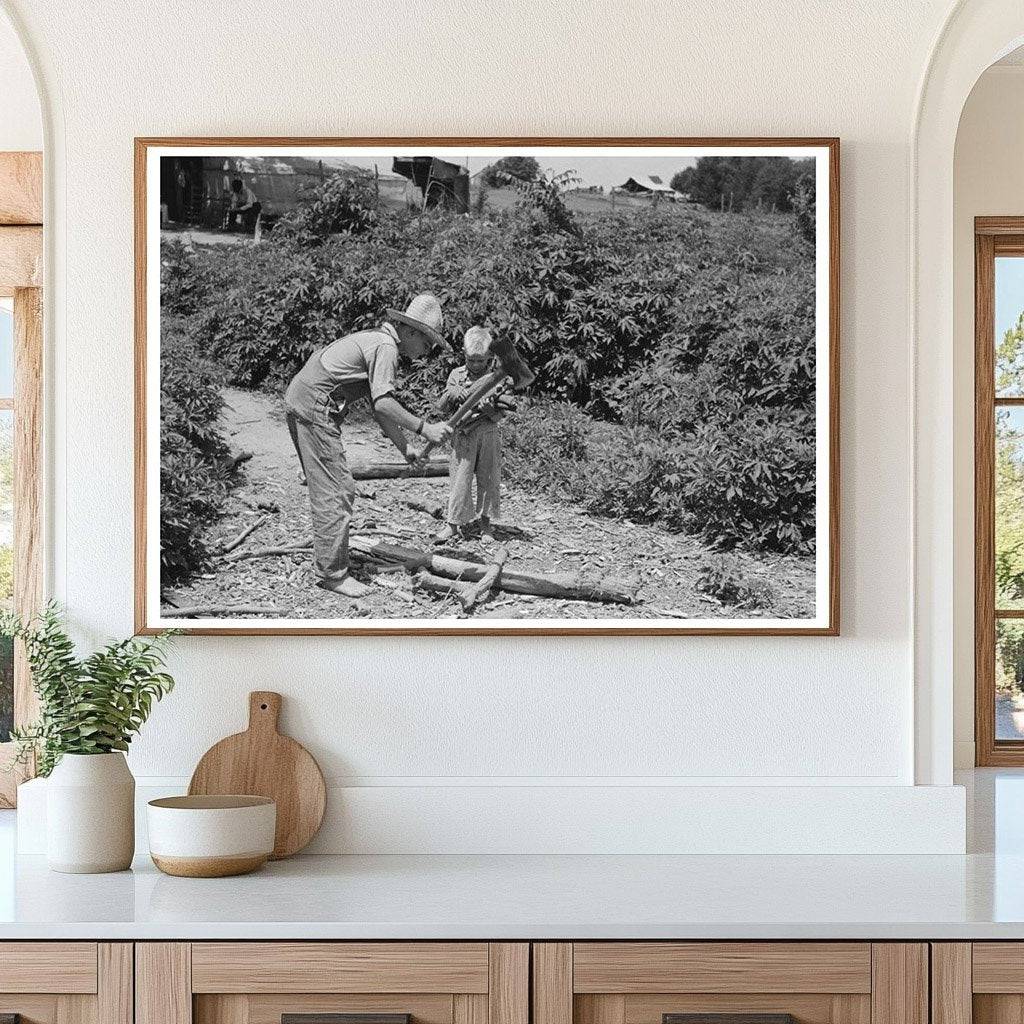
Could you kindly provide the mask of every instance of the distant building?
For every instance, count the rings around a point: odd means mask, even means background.
[[[443,206],[461,213],[469,212],[469,173],[466,167],[430,156],[398,156],[393,159],[392,170],[413,183],[420,193],[424,207]]]
[[[654,175],[632,177],[612,191],[656,198],[663,198],[673,201],[682,198],[671,186],[665,184],[659,176]]]

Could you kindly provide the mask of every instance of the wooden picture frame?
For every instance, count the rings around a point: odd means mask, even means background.
[[[42,603],[43,558],[42,549],[42,497],[43,337],[42,280],[43,240],[42,217],[42,154],[34,152],[0,152],[0,297],[13,298],[14,320],[14,399],[0,399],[0,408],[15,409],[13,504],[14,508],[14,610],[25,619],[39,611]],[[14,649],[14,725],[25,726],[36,718],[37,704],[23,648],[19,642]],[[32,775],[32,765],[11,766],[16,752],[13,743],[0,743],[0,807],[14,807],[18,784]]]
[[[840,596],[840,441],[839,436],[840,374],[840,144],[837,138],[539,137],[466,137],[314,138],[272,137],[238,138],[139,137],[135,141],[135,452],[135,616],[137,633],[150,634],[172,625],[191,633],[210,635],[340,635],[344,636],[439,635],[662,636],[685,635],[748,636],[836,636],[839,632]],[[816,552],[828,548],[816,561],[817,601],[814,619],[786,620],[687,620],[678,624],[673,618],[621,621],[612,618],[493,624],[482,618],[458,623],[429,619],[392,625],[385,618],[362,623],[353,618],[324,621],[201,620],[193,622],[161,615],[159,583],[155,583],[153,497],[148,465],[153,449],[153,416],[147,390],[152,391],[154,339],[151,320],[159,307],[152,289],[153,225],[159,223],[159,197],[152,194],[155,160],[169,151],[204,153],[259,150],[311,152],[370,148],[404,153],[488,149],[541,151],[596,148],[612,151],[673,149],[773,156],[772,150],[815,155],[819,183],[827,182],[827,203],[818,189],[817,223],[827,222],[827,229],[818,231],[815,281],[827,298],[818,305],[818,379],[827,382],[817,395],[828,407],[818,414],[817,466],[827,465],[827,481],[816,483],[819,515]]]

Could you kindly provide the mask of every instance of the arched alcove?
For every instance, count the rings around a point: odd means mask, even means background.
[[[949,784],[953,768],[954,594],[958,583],[954,569],[954,427],[953,408],[954,351],[954,152],[960,116],[976,81],[991,64],[1024,42],[1024,6],[1017,0],[962,0],[952,10],[937,39],[922,81],[912,133],[910,175],[913,192],[909,228],[913,260],[909,324],[913,345],[915,442],[914,465],[915,498],[914,579],[915,740],[915,779],[920,784]]]

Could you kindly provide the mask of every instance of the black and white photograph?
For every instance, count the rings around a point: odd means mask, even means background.
[[[139,631],[363,633],[837,633],[837,500],[838,144],[833,140],[649,140],[497,144],[464,140],[356,142],[137,139],[137,610]]]

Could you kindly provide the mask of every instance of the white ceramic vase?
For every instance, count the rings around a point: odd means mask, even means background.
[[[135,781],[121,752],[90,755],[65,754],[47,780],[47,861],[51,870],[69,873],[100,873],[124,870],[130,867],[134,853],[134,817]]]

